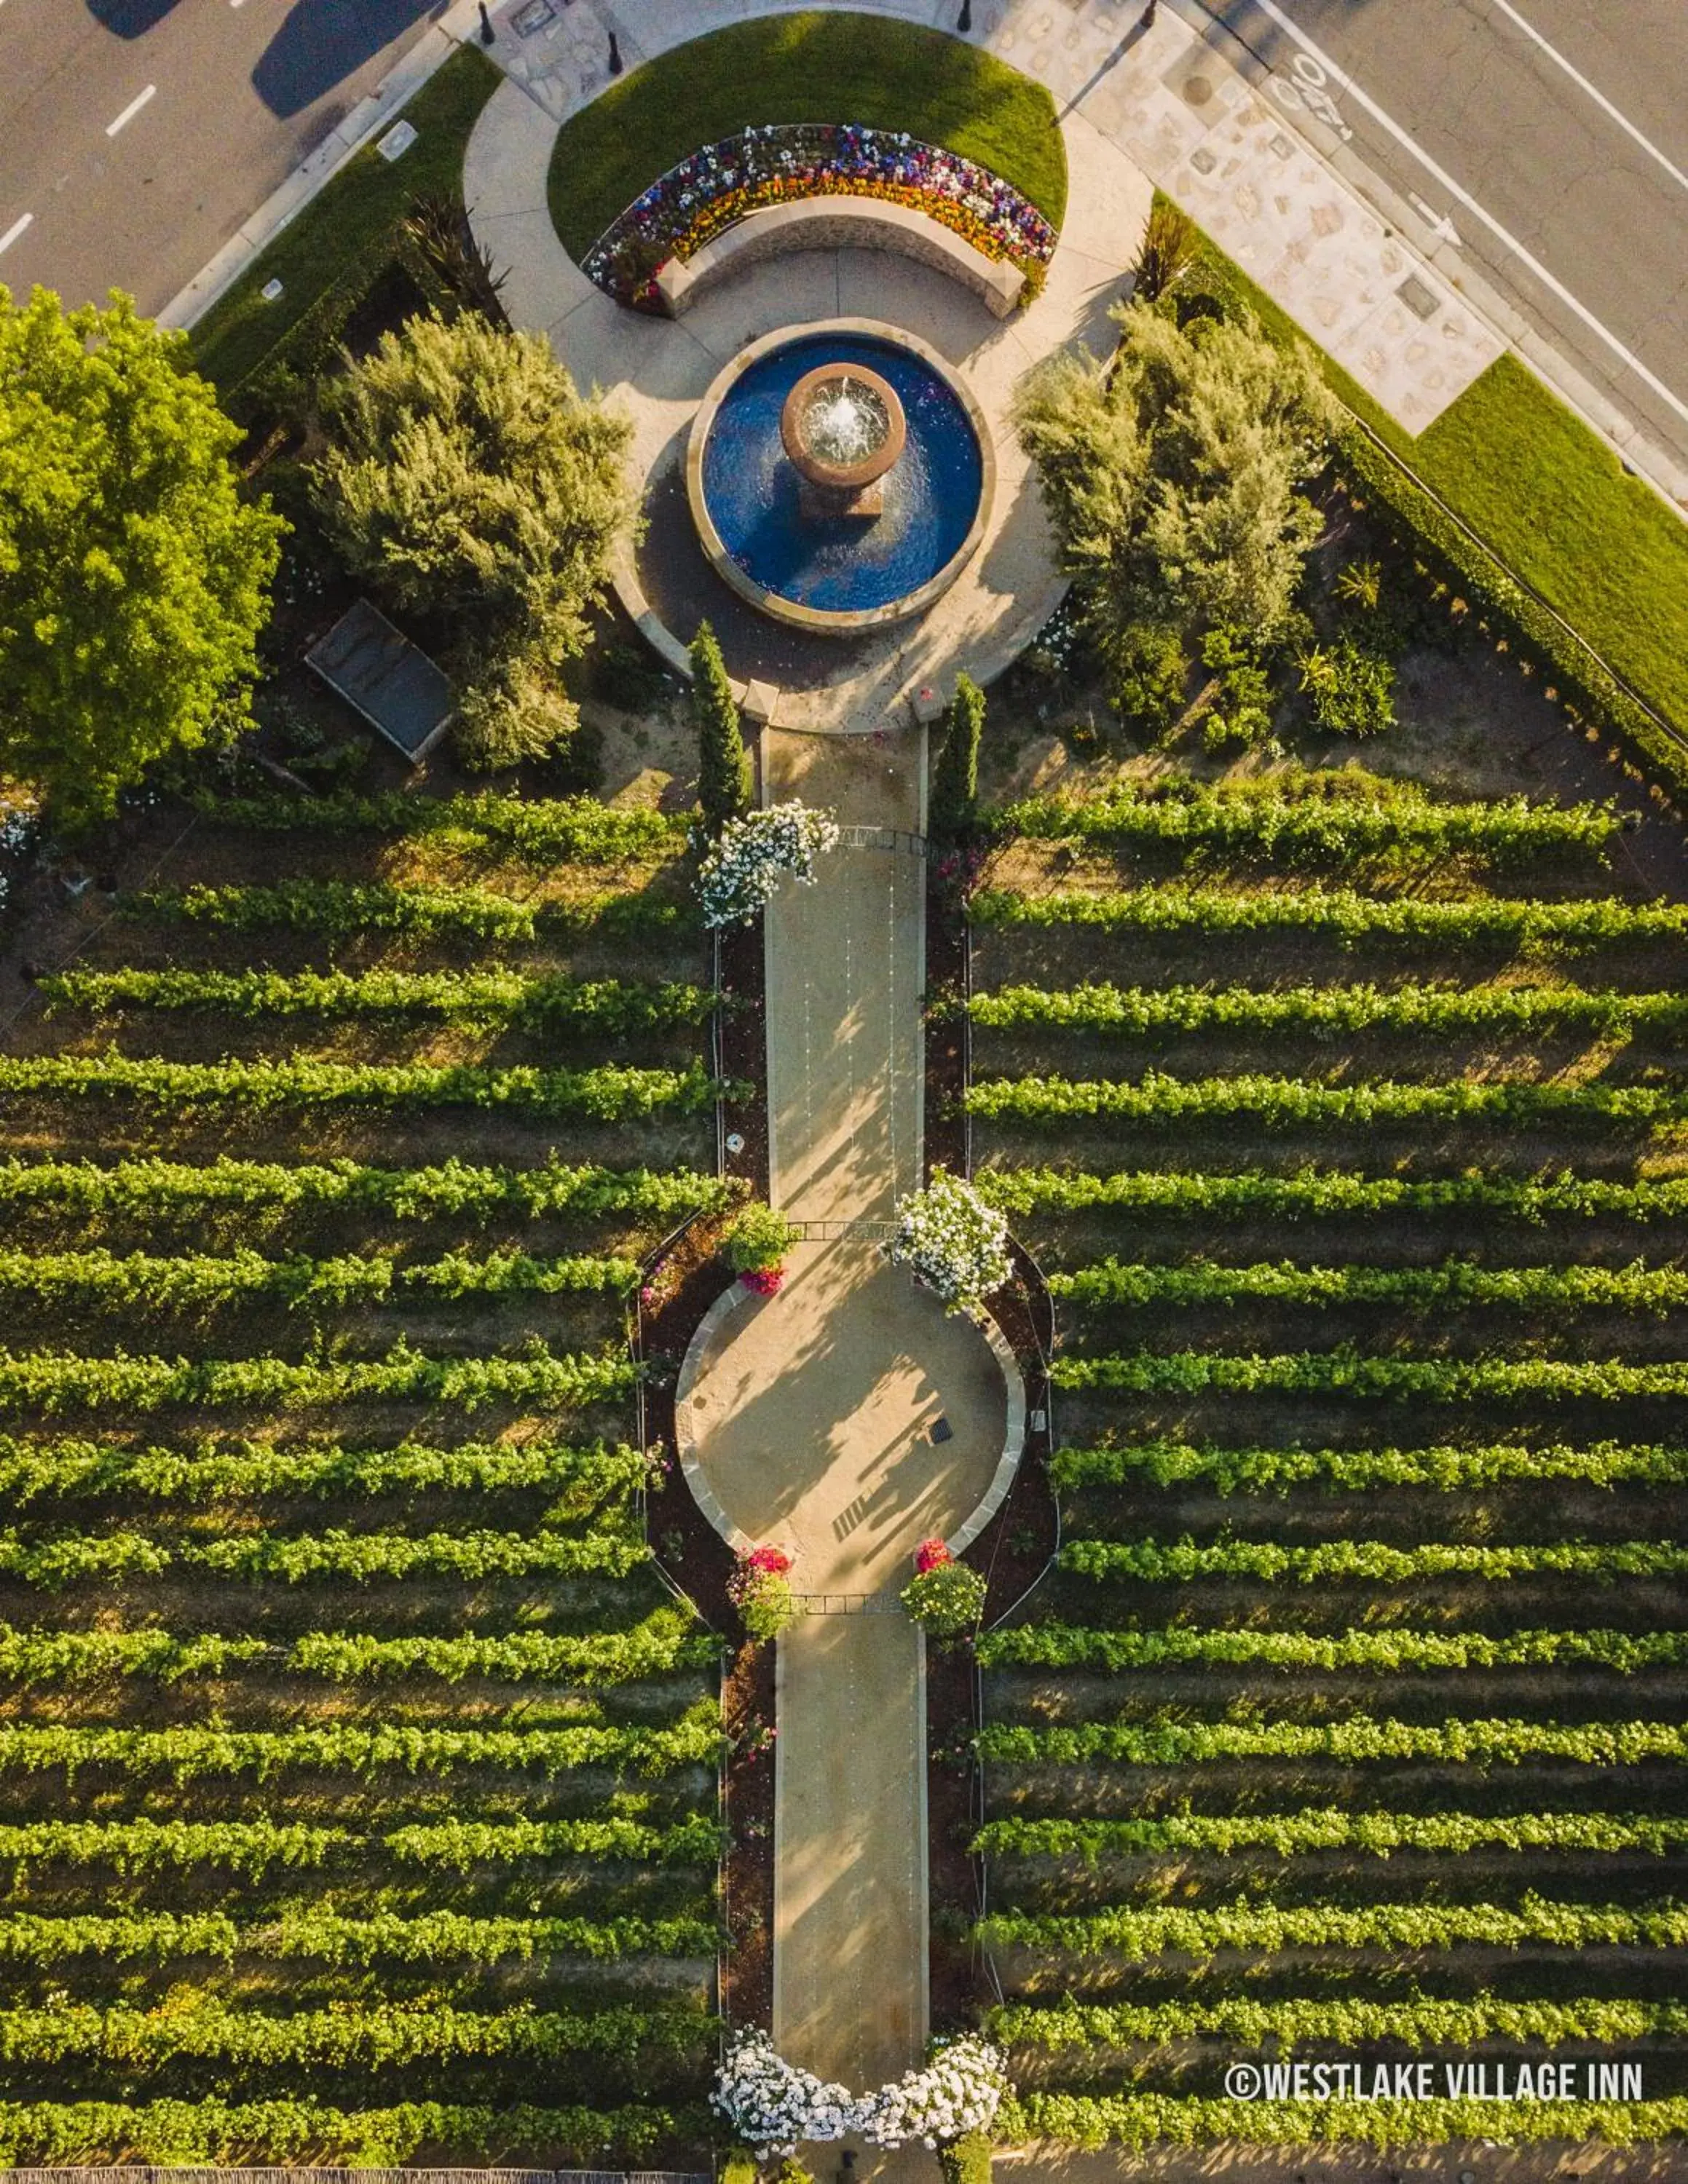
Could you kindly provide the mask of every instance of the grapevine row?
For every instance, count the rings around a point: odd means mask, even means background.
[[[1263,2144],[1302,2148],[1312,2143],[1352,2142],[1383,2148],[1459,2141],[1491,2142],[1500,2123],[1493,2098],[1320,2100],[1182,2098],[1150,2092],[1103,2098],[1063,2092],[1028,2092],[1005,2104],[996,2127],[1006,2137],[1049,2140],[1084,2148]],[[1601,2141],[1620,2146],[1688,2137],[1688,2098],[1625,2102],[1548,2100],[1507,2103],[1503,2127],[1508,2140]]]
[[[295,878],[270,886],[193,886],[178,892],[157,890],[126,899],[126,908],[145,917],[243,933],[281,928],[336,939],[352,939],[374,931],[445,941],[534,943],[543,937],[646,939],[685,931],[696,924],[696,913],[690,905],[618,891],[556,900],[518,898],[479,888]]]
[[[1669,1901],[1635,1907],[1557,1902],[1530,1894],[1515,1909],[1491,1904],[1278,1905],[1258,1900],[1215,1908],[1118,1907],[1076,1916],[999,1911],[981,1919],[975,1931],[986,1946],[1052,1949],[1081,1956],[1109,1953],[1136,1959],[1171,1953],[1204,1958],[1221,1949],[1278,1951],[1300,1947],[1453,1949],[1473,1945],[1511,1948],[1533,1943],[1563,1947],[1678,1947],[1688,1942],[1688,1905]]]
[[[987,1823],[972,1840],[975,1854],[1049,1858],[1143,1857],[1179,1852],[1230,1858],[1262,1851],[1283,1858],[1329,1852],[1360,1852],[1384,1859],[1400,1851],[1463,1856],[1490,1850],[1534,1854],[1569,1852],[1672,1854],[1688,1844],[1688,1821],[1631,1814],[1546,1812],[1506,1815],[1437,1813],[1429,1814],[1329,1808],[1255,1815],[1180,1815],[1162,1819],[1093,1820],[1003,1819]],[[1688,2030],[1688,2006],[1678,2013]]]
[[[463,1106],[615,1122],[647,1116],[666,1110],[700,1114],[736,1089],[714,1081],[696,1063],[684,1071],[606,1065],[579,1071],[520,1067],[501,1069],[462,1065],[349,1063],[296,1054],[272,1061],[226,1058],[212,1063],[126,1056],[114,1051],[98,1056],[0,1056],[0,1094],[69,1098],[95,1096],[131,1097],[162,1107],[188,1107],[233,1100],[257,1108],[346,1105],[385,1108]]]
[[[436,1166],[390,1168],[351,1162],[293,1165],[221,1157],[201,1166],[145,1157],[103,1164],[85,1160],[0,1162],[0,1201],[85,1212],[145,1214],[221,1207],[371,1209],[405,1220],[512,1212],[532,1217],[563,1214],[676,1221],[692,1212],[721,1211],[730,1200],[731,1185],[693,1170],[660,1171],[567,1165],[554,1160],[529,1168],[467,1165],[454,1159]]]
[[[491,1402],[567,1407],[610,1400],[629,1392],[638,1375],[631,1362],[615,1355],[555,1356],[543,1351],[519,1357],[433,1357],[400,1344],[383,1359],[296,1363],[274,1357],[187,1360],[148,1356],[90,1357],[73,1352],[0,1352],[0,1410],[58,1411],[71,1406],[146,1411],[180,1405],[299,1407],[338,1404],[355,1400],[411,1400],[461,1404],[469,1411]]]
[[[1353,794],[1287,794],[1274,786],[1244,789],[1182,783],[1149,789],[1133,784],[1086,797],[1042,796],[1015,802],[994,814],[998,833],[1037,839],[1082,838],[1117,847],[1146,845],[1280,857],[1291,863],[1305,859],[1341,861],[1389,853],[1425,861],[1473,854],[1497,865],[1529,867],[1546,854],[1602,858],[1619,831],[1619,815],[1607,807],[1531,803],[1522,798],[1441,805],[1415,793],[1375,799]]]
[[[310,971],[294,973],[254,969],[228,972],[170,967],[163,969],[74,970],[41,978],[37,989],[52,1005],[103,1011],[143,1009],[222,1013],[250,1019],[305,1015],[333,1018],[418,1015],[506,1025],[534,1032],[578,1032],[606,1038],[701,1024],[714,1008],[714,995],[696,985],[613,980],[582,983],[558,975],[526,975],[513,972]]]
[[[135,1775],[167,1772],[178,1785],[202,1776],[252,1774],[265,1782],[284,1772],[311,1769],[372,1774],[385,1768],[442,1774],[472,1768],[539,1772],[547,1777],[582,1767],[626,1767],[652,1776],[715,1761],[722,1742],[718,1722],[702,1708],[677,1724],[657,1728],[585,1724],[551,1730],[449,1729],[400,1724],[369,1728],[348,1724],[271,1730],[241,1730],[195,1724],[159,1729],[64,1725],[0,1725],[0,1773],[113,1767]]]
[[[1601,1443],[1585,1447],[1503,1444],[1347,1450],[1196,1446],[1174,1440],[1155,1440],[1129,1446],[1061,1447],[1051,1457],[1050,1478],[1059,1490],[1071,1491],[1090,1485],[1125,1485],[1147,1479],[1161,1487],[1188,1484],[1210,1487],[1220,1493],[1287,1492],[1305,1485],[1339,1491],[1367,1491],[1399,1486],[1459,1491],[1551,1479],[1608,1488],[1621,1485],[1673,1485],[1688,1483],[1688,1449]]]
[[[1238,1357],[1199,1351],[1055,1359],[1049,1375],[1054,1385],[1070,1390],[1108,1390],[1132,1393],[1317,1393],[1401,1400],[1618,1400],[1688,1395],[1688,1359],[1641,1364],[1532,1359],[1471,1362],[1366,1357],[1344,1349],[1328,1352]]]
[[[1546,1180],[1482,1173],[1419,1179],[1310,1167],[1286,1175],[1249,1170],[1220,1173],[1147,1170],[1110,1173],[1042,1167],[981,1169],[975,1181],[987,1201],[1011,1215],[1118,1211],[1199,1216],[1264,1214],[1291,1220],[1310,1216],[1424,1214],[1494,1214],[1534,1223],[1565,1216],[1642,1221],[1679,1219],[1688,1215],[1688,1181],[1667,1178],[1626,1183],[1565,1174]]]
[[[1247,1117],[1270,1128],[1303,1123],[1390,1124],[1477,1121],[1518,1128],[1584,1120],[1657,1123],[1688,1117],[1688,1092],[1663,1086],[1505,1080],[1420,1083],[1381,1080],[1339,1085],[1255,1073],[1199,1079],[1151,1072],[1138,1080],[1082,1080],[1055,1076],[985,1080],[970,1085],[962,1100],[967,1112],[985,1119],[1048,1124],[1104,1118],[1168,1127],[1205,1120],[1229,1121]]]
[[[1177,1583],[1239,1577],[1262,1583],[1395,1585],[1451,1577],[1494,1583],[1551,1574],[1606,1582],[1615,1579],[1678,1576],[1688,1571],[1688,1546],[1652,1541],[1598,1542],[1560,1541],[1542,1545],[1485,1545],[1441,1542],[1401,1548],[1375,1540],[1342,1539],[1292,1547],[1266,1540],[1231,1540],[1200,1545],[1188,1536],[1175,1541],[1073,1539],[1059,1550],[1060,1568],[1093,1580]]]
[[[235,2009],[203,1997],[188,2008],[149,2011],[120,2003],[103,2009],[84,2003],[0,2009],[0,2055],[11,2061],[54,2062],[81,2056],[150,2069],[182,2057],[254,2067],[285,2064],[365,2069],[432,2059],[511,2057],[545,2060],[579,2053],[694,2053],[713,2036],[712,2022],[696,2011],[621,2005],[596,2009],[476,2012],[439,2002],[425,2011],[381,2004],[345,2005],[277,2015],[257,2009]]]
[[[674,1610],[657,1609],[634,1629],[562,1635],[534,1631],[392,1638],[349,1631],[309,1631],[285,1646],[254,1637],[204,1632],[181,1637],[158,1625],[131,1630],[24,1629],[0,1624],[0,1680],[32,1686],[143,1676],[172,1684],[197,1676],[221,1677],[248,1663],[342,1683],[422,1676],[454,1683],[467,1679],[511,1681],[533,1680],[592,1687],[612,1685],[708,1664],[717,1657],[718,1642],[707,1633],[689,1631]]]
[[[261,1532],[179,1540],[168,1546],[146,1535],[118,1531],[26,1541],[10,1530],[0,1532],[0,1574],[26,1585],[48,1589],[88,1580],[124,1581],[191,1567],[253,1580],[277,1578],[288,1584],[337,1578],[355,1582],[430,1574],[472,1580],[536,1574],[622,1576],[649,1558],[645,1541],[622,1531],[576,1535],[480,1530],[425,1533],[327,1533],[280,1536]]]
[[[394,1492],[542,1490],[565,1496],[572,1516],[626,1497],[646,1482],[649,1466],[644,1453],[627,1446],[545,1441],[467,1443],[447,1448],[407,1441],[388,1449],[345,1447],[334,1443],[281,1444],[237,1440],[188,1447],[129,1447],[81,1439],[34,1440],[0,1435],[0,1494],[16,1505],[44,1496],[85,1498],[125,1496],[192,1505],[230,1496],[376,1495]]]
[[[82,2165],[121,2156],[165,2166],[226,2166],[254,2158],[284,2163],[313,2156],[361,2168],[396,2167],[425,2148],[462,2150],[470,2160],[482,2159],[488,2146],[554,2159],[560,2149],[582,2162],[631,2161],[676,2138],[707,2131],[707,2119],[656,2105],[630,2105],[607,2110],[517,2103],[485,2106],[422,2101],[357,2110],[294,2098],[231,2103],[214,2098],[147,2102],[0,2103],[0,2159],[16,2164]]]
[[[1045,2051],[1176,2041],[1209,2034],[1256,2046],[1275,2036],[1287,2050],[1310,2040],[1325,2047],[1358,2047],[1387,2040],[1409,2048],[1467,2048],[1494,2038],[1557,2047],[1579,2041],[1613,2046],[1655,2036],[1688,2034],[1688,2006],[1590,1997],[1562,2001],[1518,2001],[1484,1992],[1462,2001],[1430,1998],[1374,2003],[1328,1996],[1263,2002],[1241,1997],[1143,2004],[1003,2005],[991,2010],[987,2030],[1002,2042]]]
[[[1056,890],[1035,895],[1003,889],[981,889],[969,901],[969,918],[975,926],[1045,928],[1080,925],[1121,932],[1229,936],[1246,933],[1318,933],[1349,945],[1381,939],[1450,945],[1588,948],[1603,944],[1679,939],[1688,934],[1688,905],[1659,901],[1634,903],[1607,897],[1557,901],[1485,897],[1467,900],[1382,898],[1347,889],[1312,888],[1272,892],[1165,885],[1106,892]]]
[[[428,1290],[452,1296],[514,1293],[626,1295],[638,1281],[639,1265],[625,1258],[589,1255],[539,1257],[509,1250],[487,1255],[453,1252],[440,1259],[395,1268],[388,1259],[361,1253],[321,1258],[299,1253],[277,1260],[245,1248],[226,1254],[117,1254],[98,1248],[78,1251],[41,1252],[0,1249],[0,1293],[16,1290],[43,1302],[90,1299],[164,1308],[210,1305],[241,1298],[276,1297],[292,1306],[340,1306],[387,1299],[396,1285]]]
[[[207,1822],[138,1818],[112,1821],[48,1820],[0,1825],[0,1860],[10,1859],[20,1875],[37,1864],[108,1865],[126,1876],[210,1865],[226,1867],[254,1881],[272,1868],[315,1869],[338,1859],[359,1862],[376,1847],[404,1863],[465,1872],[474,1865],[530,1858],[587,1858],[713,1866],[720,1854],[720,1829],[713,1819],[698,1814],[665,1828],[619,1817],[545,1821],[478,1822],[461,1819],[406,1825],[370,1838],[342,1828],[260,1820]]]
[[[1600,1309],[1662,1314],[1688,1301],[1688,1271],[1635,1262],[1621,1268],[1579,1264],[1485,1267],[1456,1259],[1432,1268],[1366,1265],[1306,1266],[1287,1261],[1235,1266],[1199,1256],[1178,1264],[1128,1262],[1113,1259],[1047,1277],[1051,1295],[1089,1309],[1158,1306],[1185,1306],[1255,1301],[1297,1305],[1395,1305],[1416,1307],[1499,1306],[1554,1313]]]
[[[691,1917],[612,1919],[483,1917],[443,1910],[406,1915],[388,1912],[354,1919],[316,1904],[283,1910],[277,1919],[244,1924],[223,1913],[145,1912],[53,1917],[24,1912],[0,1915],[0,1958],[50,1965],[75,1956],[95,1954],[115,1959],[210,1956],[228,1960],[239,1954],[278,1959],[314,1958],[337,1964],[382,1961],[439,1963],[466,1958],[481,1964],[566,1953],[606,1961],[632,1956],[713,1956],[718,1936],[712,1922]]]
[[[1287,1032],[1310,1037],[1373,1031],[1399,1034],[1573,1032],[1596,1038],[1679,1033],[1688,1020],[1688,999],[1673,993],[1590,990],[1567,986],[1307,985],[1268,989],[1239,987],[1122,988],[1102,982],[1060,990],[1019,984],[973,995],[968,1008],[974,1024],[983,1028],[1144,1037],[1174,1037],[1221,1030],[1266,1034]]]
[[[980,1757],[1015,1764],[1082,1765],[1095,1761],[1143,1766],[1178,1766],[1242,1759],[1316,1759],[1350,1764],[1404,1760],[1486,1765],[1544,1759],[1602,1767],[1628,1767],[1650,1758],[1679,1763],[1688,1758],[1688,1725],[1668,1722],[1627,1721],[1562,1724],[1504,1718],[1450,1718],[1440,1723],[1417,1723],[1356,1713],[1338,1723],[1200,1723],[1157,1719],[1146,1724],[1101,1723],[1047,1729],[988,1722],[974,1739]]]
[[[497,845],[541,866],[566,862],[613,861],[684,849],[690,823],[687,815],[641,807],[614,807],[590,796],[563,800],[526,799],[485,792],[435,799],[393,791],[376,795],[341,794],[308,798],[272,793],[233,798],[208,794],[198,800],[203,815],[215,823],[254,832],[337,836],[369,834]]]
[[[1476,1632],[1354,1628],[1331,1634],[1286,1630],[1178,1626],[1160,1630],[1119,1630],[1042,1622],[990,1631],[977,1644],[981,1665],[1087,1669],[1122,1673],[1189,1663],[1268,1668],[1286,1672],[1358,1670],[1388,1673],[1585,1664],[1629,1674],[1652,1668],[1688,1665],[1688,1631],[1634,1633],[1612,1629],[1515,1630],[1498,1637]],[[1343,1582],[1343,1574],[1331,1572],[1331,1582]]]

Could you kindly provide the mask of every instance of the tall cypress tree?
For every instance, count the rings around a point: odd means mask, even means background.
[[[972,827],[976,811],[978,755],[985,712],[985,694],[964,673],[959,677],[955,695],[946,711],[944,742],[932,772],[927,827],[935,838],[954,841],[964,837]]]
[[[728,821],[749,811],[751,800],[751,766],[742,738],[739,716],[718,642],[707,621],[700,623],[690,647],[692,705],[699,744],[698,797],[706,833],[711,837],[718,836]]]

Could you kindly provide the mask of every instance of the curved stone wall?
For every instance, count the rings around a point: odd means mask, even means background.
[[[975,294],[998,319],[1009,316],[1020,303],[1026,274],[1013,262],[987,257],[942,224],[911,208],[850,196],[819,196],[757,209],[686,260],[671,259],[656,275],[657,296],[666,315],[678,317],[745,267],[789,252],[845,247],[893,253],[942,271]]]

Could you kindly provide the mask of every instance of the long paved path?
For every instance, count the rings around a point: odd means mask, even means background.
[[[775,1825],[774,2038],[784,2055],[858,2090],[899,2075],[919,2059],[928,2030],[923,1662],[919,1631],[899,1613],[818,1613],[805,1617],[779,1641]],[[919,1181],[924,872],[908,850],[851,849],[826,858],[814,888],[786,888],[770,907],[766,928],[772,1198],[795,1219],[886,1218],[897,1194]],[[873,1389],[849,1415],[858,1429],[817,1467],[808,1527],[819,1536],[795,1539],[800,1589],[875,1596],[902,1582],[909,1540],[891,1568],[871,1512],[923,1508],[908,1474],[933,1407],[863,1355],[864,1320],[892,1318],[909,1286],[860,1242],[801,1245],[792,1278],[829,1292],[825,1320],[832,1357],[872,1376]],[[832,807],[841,820],[913,835],[919,827],[919,735],[824,740],[768,732],[762,743],[764,798]],[[801,1393],[819,1426],[842,1407],[811,1382]],[[839,1518],[858,1506],[866,1519],[841,1532]]]
[[[824,858],[813,888],[783,888],[767,916],[767,1001],[774,1201],[824,1234],[793,1247],[785,1287],[768,1301],[734,1293],[701,1333],[678,1394],[682,1457],[711,1518],[735,1540],[785,1546],[809,1611],[779,1641],[775,1825],[774,2036],[786,2058],[861,2092],[900,2075],[921,2057],[928,2027],[924,1661],[920,1635],[897,1602],[920,1538],[956,1535],[988,1493],[1012,1429],[1005,1378],[981,1334],[889,1265],[871,1234],[920,1175],[924,873],[919,840],[920,733],[912,731],[850,738],[765,731],[760,752],[765,800],[799,799],[865,831]],[[877,2167],[910,2174],[929,2157],[886,2158]]]

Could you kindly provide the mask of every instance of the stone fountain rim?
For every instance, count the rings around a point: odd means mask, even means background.
[[[687,434],[684,473],[688,501],[700,543],[714,571],[735,593],[769,618],[813,633],[858,634],[923,614],[954,582],[982,543],[994,501],[997,467],[992,433],[983,410],[964,379],[934,346],[897,326],[863,316],[783,325],[741,348],[712,381],[696,410]],[[710,431],[725,394],[748,368],[769,353],[809,339],[843,334],[877,340],[918,357],[943,381],[964,407],[979,448],[981,467],[980,493],[970,529],[950,560],[921,587],[880,607],[858,610],[830,610],[803,606],[755,582],[731,558],[707,509],[702,486],[703,458]]]
[[[782,408],[780,431],[785,454],[800,474],[814,484],[842,492],[858,490],[886,475],[900,458],[906,444],[907,422],[900,398],[891,383],[868,366],[821,364],[802,375],[790,390]],[[852,463],[836,463],[817,453],[802,437],[801,422],[812,393],[834,380],[852,377],[867,386],[883,406],[888,423],[886,438],[865,456]]]

